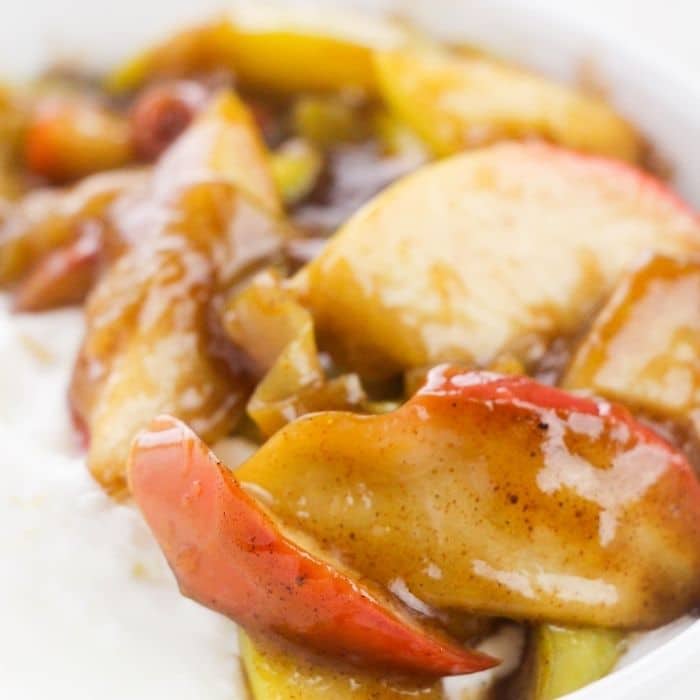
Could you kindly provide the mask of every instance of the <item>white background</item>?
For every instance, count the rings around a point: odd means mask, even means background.
[[[96,0],[89,3],[82,0],[0,0],[0,70],[4,72],[25,67],[43,53],[53,52],[58,47],[64,52],[78,54],[71,37],[80,37],[82,47],[86,47],[84,35],[79,27],[102,27],[95,34],[88,51],[108,56],[118,44],[121,37],[146,37],[153,33],[153,27],[162,24],[164,12],[173,18],[196,14],[226,4],[225,0]],[[700,4],[699,0],[530,0],[531,5],[556,7],[557,12],[570,14],[583,22],[602,26],[627,35],[638,43],[644,43],[687,68],[700,70],[700,42],[698,38]],[[455,6],[471,0],[453,0]],[[287,0],[290,5],[304,0]],[[112,36],[112,41],[105,41],[105,36]]]
[[[584,21],[614,28],[617,33],[626,33],[638,43],[643,43],[663,54],[670,60],[677,61],[688,68],[697,70],[700,83],[700,43],[698,36],[700,13],[700,2],[696,0],[532,0],[532,5],[556,6],[558,12],[565,12]]]

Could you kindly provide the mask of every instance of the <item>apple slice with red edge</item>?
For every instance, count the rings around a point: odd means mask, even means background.
[[[310,414],[282,428],[236,471],[237,479],[268,494],[267,506],[280,521],[317,539],[354,570],[393,591],[406,591],[434,609],[570,626],[634,629],[658,627],[687,612],[700,602],[700,484],[683,454],[633,417],[624,407],[572,394],[523,377],[466,371],[457,367],[439,366],[430,372],[426,385],[398,410],[374,417],[338,411]]]
[[[31,311],[40,311],[78,304],[83,302],[97,278],[101,251],[101,242],[93,230],[89,229],[86,233],[73,241],[48,253],[21,282],[15,292],[13,302],[15,310],[24,312]]]
[[[252,496],[243,490],[233,475],[183,422],[168,416],[160,416],[134,440],[128,468],[131,491],[174,572],[183,594],[229,617],[247,629],[272,634],[353,663],[430,676],[439,676],[470,673],[493,667],[498,661],[482,653],[464,648],[446,636],[414,620],[388,595],[380,593],[297,543]]]
[[[380,193],[341,227],[321,253],[294,278],[293,285],[313,316],[318,340],[338,363],[368,378],[386,378],[409,368],[454,362],[486,367],[505,352],[528,364],[539,359],[552,338],[578,331],[639,257],[650,251],[683,255],[700,250],[700,220],[660,182],[624,164],[537,144],[507,143],[466,152],[419,169]]]

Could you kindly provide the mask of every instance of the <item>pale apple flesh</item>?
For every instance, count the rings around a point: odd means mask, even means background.
[[[546,79],[482,54],[472,55],[452,53],[436,48],[401,47],[391,51],[377,52],[374,59],[380,93],[391,108],[424,139],[436,155],[443,156],[506,139],[538,138],[569,148],[634,162],[638,161],[642,153],[642,140],[633,127],[602,100]]]
[[[695,416],[700,404],[700,263],[697,257],[683,260],[657,255],[650,258],[624,279],[594,321],[592,326],[578,348],[563,381],[564,386],[571,389],[586,389],[664,419],[685,422]]]
[[[485,367],[506,352],[529,365],[540,357],[550,339],[578,331],[620,279],[649,250],[683,255],[700,249],[700,229],[697,218],[662,185],[646,175],[621,164],[540,145],[502,144],[459,155],[421,169],[383,192],[344,225],[316,259],[295,278],[294,285],[313,316],[321,345],[341,364],[372,378],[386,377],[413,367],[431,366],[441,362],[460,362]]]
[[[525,378],[466,372],[443,366],[432,371],[425,388],[398,410],[378,417],[326,412],[305,417],[281,430],[241,467],[236,476],[271,495],[270,508],[285,523],[304,530],[341,556],[346,564],[393,590],[407,591],[427,606],[528,621],[548,621],[564,625],[636,629],[656,627],[684,613],[700,600],[700,486],[684,456],[630,416],[623,408],[578,397]]]
[[[624,651],[623,635],[615,630],[576,628],[568,628],[552,625],[540,625],[531,631],[527,652],[519,671],[507,682],[504,697],[508,700],[555,700],[590,684],[610,673]]]
[[[158,418],[134,440],[129,462],[129,478],[132,494],[176,575],[182,593],[234,619],[246,629],[272,634],[349,662],[419,674],[438,676],[474,672],[494,666],[497,662],[487,655],[461,647],[458,643],[412,619],[397,602],[298,543],[298,539],[284,531],[268,512],[241,487],[234,476],[184,423],[167,416]]]
[[[268,436],[301,415],[320,410],[361,409],[365,407],[366,397],[358,377],[352,373],[328,379],[321,362],[315,339],[313,321],[309,313],[284,286],[279,276],[269,270],[256,276],[246,288],[228,301],[223,313],[224,325],[229,336],[248,362],[251,372],[260,380],[247,405],[247,413],[257,426],[263,436]]]
[[[287,94],[303,91],[325,91],[352,88],[373,92],[375,83],[371,46],[350,37],[333,36],[281,22],[262,28],[248,27],[234,19],[225,18],[182,31],[130,60],[109,77],[108,86],[115,91],[128,91],[146,82],[171,77],[194,76],[217,70],[230,70],[243,86],[259,91]]]

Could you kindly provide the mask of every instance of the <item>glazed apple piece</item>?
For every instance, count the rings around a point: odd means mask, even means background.
[[[110,220],[128,248],[100,280],[86,305],[87,329],[71,380],[70,397],[74,416],[90,437],[88,461],[93,475],[113,494],[125,489],[125,468],[129,444],[140,426],[164,410],[185,419],[211,442],[227,434],[242,413],[250,387],[242,362],[222,329],[219,313],[229,286],[275,256],[287,230],[271,209],[278,203],[261,143],[243,106],[232,93],[217,96],[158,162],[146,187],[115,202]]]
[[[663,418],[685,421],[700,407],[700,274],[700,260],[696,258],[683,260],[657,255],[650,258],[622,281],[609,301],[600,312],[576,353],[564,379],[564,387],[575,389],[588,389],[600,395],[620,401]]]
[[[624,650],[623,635],[617,631],[600,629],[575,629],[549,625],[540,625],[532,631],[525,660],[517,673],[507,684],[507,690],[502,694],[509,700],[555,700],[586,686],[610,673]]]
[[[399,40],[397,31],[383,22],[360,22],[342,15],[334,22],[326,15],[323,30],[316,21],[306,22],[298,15],[244,17],[234,13],[181,32],[131,60],[110,77],[107,86],[116,91],[130,90],[148,80],[200,74],[223,69],[231,71],[239,84],[258,91],[291,94],[296,92],[337,90],[355,88],[370,91],[374,88],[373,47],[393,46]]]
[[[486,366],[505,352],[526,363],[540,357],[548,338],[577,330],[642,253],[650,250],[682,254],[700,247],[700,229],[696,217],[658,182],[626,166],[541,145],[506,144],[467,153],[427,167],[389,188],[353,217],[295,281],[300,296],[312,312],[321,345],[328,348],[341,365],[352,367],[368,377],[381,377],[446,360]]]
[[[295,139],[284,142],[273,154],[271,166],[278,189],[283,200],[288,207],[292,207],[302,201],[311,193],[318,183],[323,167],[323,157],[319,149],[305,139]]]
[[[27,125],[24,146],[24,163],[30,171],[55,183],[61,183],[78,179],[101,171],[122,168],[134,160],[128,121],[125,116],[109,109],[92,98],[81,95],[49,95],[37,100]]]
[[[89,227],[86,232],[76,240],[48,253],[19,285],[13,294],[13,305],[15,310],[25,312],[33,312],[82,303],[86,297],[96,280],[100,263],[100,235]]]
[[[223,320],[229,337],[244,353],[248,360],[250,373],[261,379],[275,364],[288,345],[297,339],[299,351],[305,358],[307,366],[306,374],[311,381],[320,379],[323,371],[318,356],[313,331],[313,323],[308,311],[301,306],[290,292],[285,289],[283,280],[277,271],[270,269],[255,276],[247,287],[233,295],[228,301],[223,313]]]
[[[235,229],[242,238],[249,226],[267,242],[269,254],[274,252],[278,231],[269,219],[233,190],[209,185],[206,193],[199,190],[195,209],[207,217],[216,209],[221,220],[210,220],[212,241],[201,243],[189,237],[198,232],[194,222],[185,235],[176,228],[164,231],[146,244],[136,246],[123,255],[100,280],[86,304],[87,331],[77,359],[70,386],[70,401],[76,421],[89,435],[88,464],[94,476],[110,493],[119,494],[125,489],[125,466],[129,443],[142,424],[165,409],[184,418],[212,442],[226,434],[240,417],[249,393],[249,381],[239,366],[236,354],[219,326],[216,313],[223,283],[213,258],[235,256],[235,247],[229,254],[222,251],[229,246],[213,239]],[[209,201],[200,200],[205,193]]]
[[[133,496],[174,571],[182,593],[236,620],[244,629],[270,634],[352,663],[433,676],[467,673],[492,667],[498,662],[485,655],[468,649],[413,619],[398,603],[312,550],[312,544],[285,531],[258,501],[243,489],[234,476],[187,426],[170,416],[161,416],[135,438],[129,461],[129,480]]]
[[[433,369],[424,388],[397,411],[376,417],[343,413],[319,413],[297,420],[275,435],[236,472],[239,479],[270,495],[269,508],[286,523],[301,528],[340,554],[344,562],[369,577],[428,606],[520,620],[542,620],[564,625],[633,628],[653,627],[674,619],[700,601],[700,486],[683,455],[633,419],[623,408],[571,395],[525,378],[459,370],[443,366]]]
[[[538,138],[573,149],[636,162],[642,151],[641,139],[632,127],[601,100],[481,54],[470,55],[453,53],[433,47],[413,46],[375,54],[375,63],[381,95],[395,112],[422,137],[436,155],[441,156],[506,139]]]
[[[27,117],[27,111],[24,99],[10,86],[0,84],[0,226],[9,211],[9,203],[19,197],[25,188],[18,167],[19,155]]]
[[[269,211],[275,213],[281,212],[282,206],[269,163],[270,157],[255,121],[247,105],[232,91],[223,90],[212,96],[193,122],[165,152],[153,171],[150,186],[145,193],[146,207],[153,209],[156,204],[162,206],[171,204],[187,189],[203,183],[225,181],[234,185]]]
[[[110,205],[118,196],[132,189],[138,189],[148,177],[146,171],[135,169],[96,174],[69,188],[42,189],[29,193],[10,209],[6,221],[0,227],[0,284],[5,285],[15,283],[20,279],[45,256],[57,249],[74,242],[85,224],[92,221],[103,221]]]
[[[251,374],[260,379],[247,405],[247,411],[264,437],[271,435],[287,423],[303,414],[320,410],[363,408],[367,398],[357,375],[349,374],[327,378],[318,353],[311,316],[284,287],[283,280],[273,271],[266,271],[253,279],[248,287],[234,297],[226,306],[223,316],[228,335],[247,359]]]
[[[253,639],[241,631],[239,635],[239,648],[243,667],[253,700],[361,700],[405,700],[406,696],[435,700],[444,698],[440,682],[400,678],[389,678],[370,672],[338,666],[285,647],[266,639],[259,638]]]

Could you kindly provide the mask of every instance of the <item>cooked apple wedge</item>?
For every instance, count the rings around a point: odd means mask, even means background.
[[[129,480],[134,498],[166,556],[184,594],[224,614],[248,629],[294,641],[317,652],[355,663],[432,676],[466,673],[490,668],[498,663],[489,656],[464,648],[456,642],[416,621],[392,599],[309,549],[310,543],[286,532],[258,502],[241,487],[233,475],[189,428],[175,418],[164,416],[157,419],[134,440],[129,462]]]
[[[342,668],[302,654],[265,639],[253,639],[241,631],[239,635],[239,644],[241,659],[253,700],[405,700],[406,696],[422,698],[426,700],[441,700],[444,695],[439,681],[420,681],[397,678],[388,678],[357,669]]]
[[[255,276],[246,288],[235,294],[228,300],[223,313],[224,325],[229,336],[247,358],[250,372],[259,379],[269,372],[290,343],[296,343],[296,354],[304,356],[305,378],[306,383],[321,379],[323,372],[317,353],[313,329],[313,322],[308,311],[301,306],[290,292],[284,288],[280,275],[275,270],[267,270]]]
[[[700,486],[684,456],[636,421],[623,408],[575,396],[527,378],[457,370],[442,365],[431,372],[424,388],[397,411],[377,417],[328,412],[306,416],[283,429],[237,470],[237,478],[270,495],[269,507],[284,523],[301,528],[338,554],[352,568],[423,605],[515,619],[552,621],[557,624],[630,628],[654,627],[677,617],[700,600]]]
[[[296,92],[358,88],[368,91],[373,90],[375,82],[372,54],[374,48],[392,46],[398,42],[399,31],[383,22],[363,22],[344,14],[324,13],[324,21],[320,24],[317,18],[303,18],[296,12],[285,16],[280,12],[273,15],[258,13],[251,17],[235,13],[179,33],[131,60],[110,77],[107,85],[117,91],[133,89],[147,80],[168,77],[179,77],[219,70],[230,70],[242,86],[259,91],[289,94]]]
[[[15,291],[13,298],[14,309],[18,311],[41,311],[83,302],[96,280],[100,262],[100,238],[89,230],[76,240],[61,247],[47,254],[21,283]]]
[[[247,412],[264,436],[268,436],[299,416],[314,411],[359,408],[364,405],[366,397],[358,377],[352,373],[328,379],[322,365],[317,349],[312,317],[283,285],[279,276],[269,270],[253,279],[248,287],[233,297],[226,306],[223,316],[226,331],[248,362],[251,374],[260,379],[247,405]]]
[[[232,93],[218,95],[162,157],[145,187],[120,199],[113,204],[111,221],[128,248],[106,273],[88,299],[86,335],[73,374],[70,393],[75,420],[90,435],[89,466],[96,478],[114,494],[124,489],[126,460],[130,443],[139,428],[157,414],[166,411],[184,418],[211,442],[225,435],[242,413],[250,386],[235,350],[226,337],[217,312],[230,286],[276,255],[287,232],[275,212],[278,200],[259,138],[245,109]]]
[[[236,361],[236,355],[217,322],[216,307],[222,282],[212,256],[223,255],[224,242],[216,238],[228,228],[240,231],[252,222],[267,240],[269,252],[274,250],[276,232],[273,224],[240,195],[225,189],[209,188],[212,201],[200,200],[196,205],[203,216],[210,216],[214,207],[219,209],[220,221],[210,220],[210,242],[197,242],[175,230],[164,230],[158,237],[125,253],[104,275],[88,299],[86,307],[87,329],[71,379],[70,398],[75,420],[89,435],[88,465],[94,476],[109,492],[118,495],[125,489],[125,467],[130,441],[143,423],[165,409],[187,420],[211,441],[225,436],[243,412],[250,384]],[[190,236],[205,234],[194,225],[189,230]],[[228,208],[220,208],[228,198]]]
[[[443,361],[474,363],[484,367],[506,351],[521,361],[536,358],[549,338],[577,330],[628,268],[646,251],[685,252],[700,248],[700,226],[696,217],[661,184],[626,166],[545,146],[508,144],[463,154],[427,167],[395,184],[353,217],[310,265],[299,273],[295,284],[313,314],[320,340],[344,365],[360,369],[365,376],[379,377]]]
[[[256,123],[248,107],[235,93],[225,90],[214,96],[191,124],[164,154],[154,170],[150,198],[161,204],[169,197],[177,196],[187,188],[206,182],[226,181],[235,185],[241,190],[271,212],[278,213],[282,210],[281,202],[270,166],[269,155]]]
[[[422,137],[436,155],[445,156],[465,149],[507,139],[538,138],[573,149],[635,162],[640,158],[642,142],[633,127],[601,100],[481,54],[469,55],[420,46],[402,48],[376,54],[375,59],[380,93],[395,112]]]
[[[62,183],[75,180],[101,171],[123,168],[136,158],[132,147],[128,119],[93,99],[82,96],[50,95],[38,100],[28,121],[24,145],[24,163],[30,171],[55,183]]]
[[[0,82],[0,226],[6,215],[9,203],[19,197],[26,188],[26,184],[17,166],[22,146],[28,113],[28,106],[25,100],[16,89]]]
[[[548,625],[540,625],[531,631],[526,658],[518,672],[510,682],[505,697],[509,700],[556,700],[590,684],[610,673],[624,650],[623,635],[615,630],[570,628]]]
[[[147,179],[146,170],[123,170],[92,175],[71,188],[42,189],[31,192],[10,209],[7,219],[0,228],[0,284],[5,285],[17,282],[25,274],[43,257],[51,252],[75,241],[79,234],[81,226],[92,220],[103,220],[110,205],[118,196],[130,190],[139,188]]]
[[[601,311],[578,350],[564,379],[564,385],[569,388],[591,390],[597,394],[615,399],[663,418],[685,421],[700,407],[700,258],[680,260],[658,255],[651,258],[623,280],[607,304]]]

